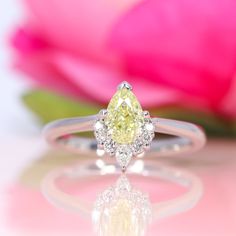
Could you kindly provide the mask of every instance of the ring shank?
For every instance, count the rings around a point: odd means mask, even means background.
[[[155,132],[165,134],[172,135],[177,137],[155,140],[152,141],[151,149],[147,152],[147,156],[171,155],[179,153],[190,152],[195,151],[201,148],[205,144],[206,138],[204,133],[202,129],[195,125],[187,122],[173,120],[161,118],[152,118],[152,121],[155,127]],[[96,140],[94,139],[84,138],[74,134],[91,131],[93,131],[94,123],[98,119],[98,115],[83,117],[71,118],[60,120],[53,122],[46,126],[44,132],[46,138],[49,143],[54,146],[58,146],[73,152],[78,153],[88,153],[95,152],[97,148]]]

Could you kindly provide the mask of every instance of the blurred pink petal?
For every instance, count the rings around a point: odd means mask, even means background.
[[[73,54],[78,54],[84,57],[92,59],[90,60],[108,61],[113,60],[114,55],[110,55],[109,51],[106,50],[106,42],[111,28],[114,22],[118,19],[120,15],[134,5],[134,4],[140,0],[129,0],[125,1],[113,0],[114,1],[103,0],[93,1],[89,0],[85,1],[71,0],[62,1],[44,0],[25,0],[27,6],[29,11],[30,19],[29,24],[34,31],[39,33],[42,37],[47,39],[49,44],[53,46],[70,52]]]
[[[66,77],[70,79],[75,85],[75,86],[79,87],[91,97],[97,101],[107,103],[113,95],[118,84],[124,80],[128,81],[135,86],[135,92],[141,101],[144,106],[149,106],[160,105],[164,103],[174,103],[181,97],[179,93],[173,89],[165,88],[165,86],[156,86],[154,87],[152,83],[143,80],[139,78],[132,77],[128,77],[116,69],[108,68],[102,65],[94,64],[90,62],[81,60],[77,58],[73,58],[67,55],[61,54],[62,55],[57,55],[53,58],[55,63],[57,67],[61,69]]]
[[[161,1],[149,0],[141,3],[123,17],[113,30],[111,41],[111,45],[122,57],[125,61],[127,69],[130,74],[146,78],[158,84],[163,84],[171,88],[175,88],[206,100],[211,108],[217,110],[219,104],[229,91],[236,68],[236,20],[235,16],[236,2],[232,0],[220,1],[222,0],[202,0],[198,1],[190,0],[167,0]]]
[[[23,28],[19,28],[15,33],[14,37],[12,37],[12,46],[18,49],[22,54],[26,54],[31,52],[35,53],[34,52],[38,50],[42,50],[47,47],[47,46],[46,42],[41,39],[40,37],[36,37],[33,33],[30,33],[28,29]]]
[[[139,0],[119,1],[108,1],[100,0],[94,3],[74,0],[55,2],[51,0],[47,1],[26,0],[28,8],[28,16],[27,27],[19,31],[12,40],[19,54],[15,61],[19,68],[30,75],[39,85],[73,97],[107,103],[119,82],[126,80],[132,84],[144,107],[157,107],[167,105],[189,106],[195,109],[213,112],[219,115],[232,118],[236,118],[235,109],[236,103],[235,98],[234,75],[236,71],[236,19],[233,14],[236,4],[235,0],[227,0],[223,2],[219,0],[201,0],[197,2],[192,0],[143,1]]]
[[[92,102],[96,101],[102,103],[107,103],[113,95],[118,84],[123,81],[129,81],[135,88],[135,92],[144,107],[154,107],[166,105],[176,105],[181,104],[186,107],[192,107],[193,103],[194,106],[201,110],[207,110],[207,105],[205,100],[200,98],[194,97],[187,93],[181,92],[177,89],[169,87],[163,84],[158,85],[150,81],[140,78],[127,75],[118,66],[108,67],[103,64],[94,63],[88,60],[84,60],[63,51],[55,50],[51,48],[46,48],[42,50],[27,50],[27,54],[24,48],[27,46],[23,45],[23,50],[20,43],[14,45],[18,46],[21,53],[16,61],[16,66],[29,75],[37,85],[50,90],[55,91],[68,96],[79,99],[85,99],[88,101]],[[18,34],[14,40],[17,41]]]
[[[138,97],[140,98],[143,105],[148,107],[153,106],[167,104],[175,104],[183,98],[183,95],[174,89],[171,89],[163,85],[157,86],[150,82],[140,79],[142,78],[129,77],[116,65],[108,67],[104,64],[100,64],[87,60],[83,60],[80,58],[64,51],[57,50],[53,48],[47,47],[39,49],[38,44],[35,46],[34,42],[41,42],[25,30],[20,30],[13,39],[14,45],[19,51],[20,53],[16,59],[16,66],[31,76],[31,77],[38,85],[51,90],[55,90],[63,94],[77,98],[85,98],[88,100],[95,100],[99,102],[106,103],[109,101],[113,94],[117,85],[125,79],[134,85]],[[95,79],[97,83],[93,83]]]

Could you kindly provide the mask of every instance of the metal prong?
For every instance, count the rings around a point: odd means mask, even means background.
[[[107,114],[107,110],[105,109],[103,109],[99,111],[99,115],[103,117],[105,117]]]
[[[117,89],[119,90],[125,88],[129,90],[132,90],[132,87],[128,82],[124,81],[122,83],[118,85]]]
[[[144,148],[146,151],[150,149],[150,144],[145,144]]]
[[[147,111],[143,111],[143,116],[146,118],[150,118],[150,113]]]
[[[100,143],[98,144],[97,145],[97,149],[104,149],[104,143]]]
[[[115,153],[115,151],[111,151],[110,154],[111,157],[114,157]]]
[[[122,172],[125,173],[126,171],[126,166],[122,166]]]

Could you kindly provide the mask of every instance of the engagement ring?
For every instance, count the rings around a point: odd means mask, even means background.
[[[50,144],[58,146],[77,153],[87,153],[96,150],[98,155],[108,154],[115,158],[124,171],[133,157],[142,157],[146,151],[148,156],[171,155],[177,153],[190,152],[200,149],[205,143],[206,139],[203,130],[199,127],[193,124],[186,122],[160,118],[154,117],[150,117],[149,111],[143,111],[139,102],[132,91],[132,87],[126,82],[122,82],[118,87],[117,91],[112,98],[106,110],[101,110],[97,115],[85,117],[71,118],[55,121],[46,126],[44,131],[46,139]],[[155,133],[161,133],[176,136],[176,137],[154,140]],[[79,133],[93,131],[96,139],[91,139],[79,136]]]

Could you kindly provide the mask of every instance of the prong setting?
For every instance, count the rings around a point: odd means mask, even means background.
[[[127,90],[132,90],[132,87],[128,82],[124,81],[122,83],[118,85],[117,89],[120,90],[124,88],[129,89]]]
[[[147,142],[144,146],[144,150],[146,151],[150,149],[150,144],[148,143]]]
[[[143,111],[143,114],[144,118],[150,118],[150,113],[147,111]]]
[[[100,150],[104,150],[104,143],[101,143],[97,144],[97,149]]]
[[[99,111],[99,115],[104,118],[107,114],[107,110],[105,109],[103,109]]]
[[[110,154],[111,157],[114,157],[115,155],[115,151],[111,151]]]

